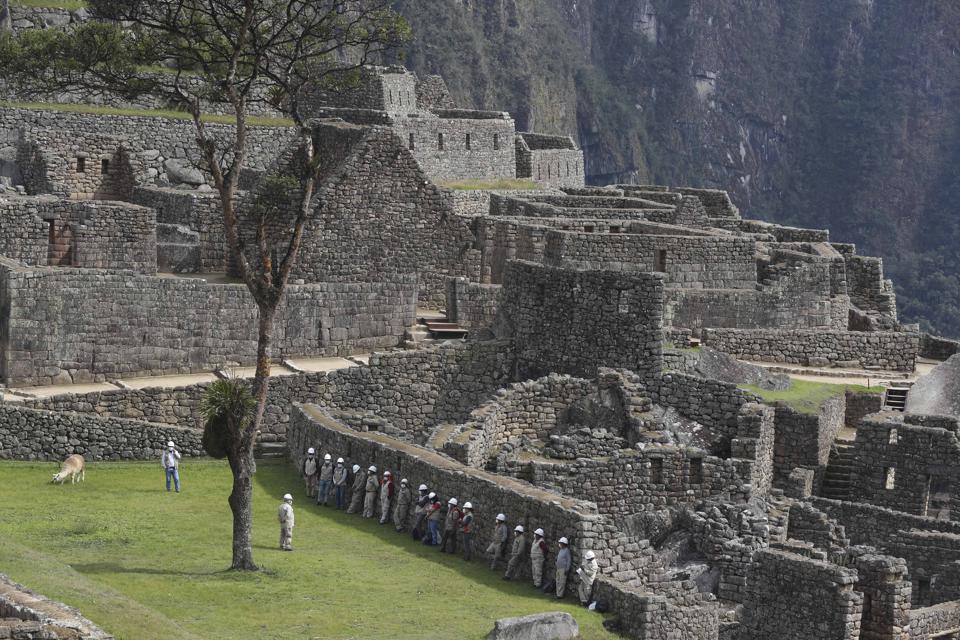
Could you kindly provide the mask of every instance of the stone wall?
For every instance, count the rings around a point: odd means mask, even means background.
[[[525,262],[511,262],[507,267],[497,323],[499,335],[514,339],[522,374],[553,371],[592,379],[600,366],[629,369],[644,377],[659,375],[662,368],[662,326],[663,278],[656,274],[560,270]]]
[[[951,519],[960,519],[960,443],[957,436],[957,422],[949,419],[945,426],[926,426],[895,421],[892,416],[875,415],[862,420],[857,430],[851,474],[851,500],[873,504],[916,515],[934,515],[942,509]],[[944,495],[938,497],[938,484],[943,484]]]
[[[157,424],[128,419],[99,417],[91,414],[71,413],[56,413],[0,403],[0,459],[37,460],[61,461],[67,456],[75,453],[83,455],[87,461],[140,459],[145,460],[158,460],[167,441],[173,440],[185,456],[204,456],[201,442],[202,430]]]
[[[113,636],[104,631],[85,618],[75,609],[36,593],[0,574],[0,636],[17,640],[30,640],[34,638],[48,640],[55,638],[93,640],[113,640]],[[23,624],[4,624],[10,620],[21,620]]]
[[[223,272],[226,268],[226,242],[222,210],[219,197],[216,193],[206,193],[193,190],[188,191],[170,188],[154,187],[137,187],[132,191],[131,202],[155,209],[157,223],[182,226],[198,234],[200,272]]]
[[[881,411],[883,407],[884,397],[883,393],[854,392],[848,390],[845,395],[846,399],[846,406],[844,416],[844,426],[851,429],[856,429],[859,425],[861,420],[868,415]]]
[[[960,341],[935,336],[925,333],[921,333],[919,356],[922,357],[940,361],[945,361],[953,355],[960,352]]]
[[[515,125],[509,114],[503,112],[500,118],[475,119],[468,111],[462,117],[452,118],[436,117],[429,114],[394,118],[392,127],[427,176],[434,182],[462,180],[492,180],[501,178],[516,179],[516,160],[513,144]]]
[[[568,266],[584,269],[600,269],[616,271],[663,271],[665,287],[720,289],[755,289],[757,281],[754,241],[749,238],[733,238],[702,236],[642,235],[638,233],[613,233],[603,234],[548,231],[546,237],[545,263],[552,266]]]
[[[578,188],[585,186],[583,153],[570,136],[552,136],[530,133],[517,133],[516,138],[516,155],[517,177],[533,179],[540,183],[559,187]]]
[[[156,278],[125,272],[45,268],[29,269],[4,260],[1,293],[7,329],[3,337],[3,370],[7,384],[17,386],[103,380],[116,376],[154,375],[207,370],[232,364],[249,365],[255,361],[257,338],[257,310],[244,285],[214,285],[198,279]],[[415,321],[416,294],[414,281],[409,278],[391,283],[327,283],[290,286],[275,321],[274,355],[343,355],[397,345],[405,329]]]
[[[803,413],[781,404],[776,405],[776,438],[774,460],[775,475],[778,486],[786,486],[790,475],[796,467],[814,471],[814,491],[818,491],[828,464],[831,447],[844,424],[845,408],[846,404],[844,394],[838,394],[824,402],[818,413]]]
[[[690,585],[680,593],[672,593],[668,595],[652,594],[647,590],[624,587],[601,577],[594,586],[596,598],[608,603],[610,609],[617,612],[622,631],[627,637],[639,640],[710,640],[718,638],[719,628],[719,613],[715,597],[711,594],[697,593]]]
[[[960,602],[955,601],[924,608],[912,609],[909,613],[909,639],[914,640],[928,640],[939,634],[946,633],[960,629]],[[949,639],[951,634],[942,637]]]
[[[47,214],[48,210],[59,201],[55,197],[16,197],[8,199],[0,199],[0,255],[32,265],[46,265],[48,257],[50,224],[42,216]]]
[[[913,371],[919,344],[918,333],[896,332],[863,332],[816,330],[787,330],[783,331],[765,330],[705,329],[703,333],[703,344],[740,358],[764,361],[794,363],[816,366],[850,362],[862,367],[899,371]]]
[[[480,329],[492,326],[495,320],[500,301],[502,286],[496,285],[471,283],[465,278],[449,278],[447,284],[446,312],[448,321],[456,323],[466,329]]]
[[[845,255],[848,289],[852,303],[862,310],[880,313],[896,320],[897,316],[895,296],[890,281],[884,279],[883,272],[882,258],[861,256],[850,253]]]
[[[741,618],[740,640],[776,639],[781,640],[809,640],[813,638],[829,638],[833,640],[858,640],[859,636],[864,595],[854,590],[858,572],[781,550],[765,549],[756,553],[747,584],[747,595]]]
[[[701,423],[714,433],[722,435],[728,440],[736,437],[739,427],[738,417],[744,405],[749,403],[760,402],[760,398],[738,388],[736,384],[701,378],[693,375],[670,372],[658,377],[649,384],[650,397],[654,403],[675,408],[681,415]]]

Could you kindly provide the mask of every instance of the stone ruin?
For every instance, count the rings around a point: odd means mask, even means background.
[[[938,390],[956,386],[949,367],[927,384],[923,402],[902,399],[919,363],[947,360],[959,345],[898,322],[894,292],[879,260],[831,239],[829,233],[746,219],[722,190],[654,185],[584,186],[584,156],[571,137],[518,132],[509,113],[455,109],[443,81],[395,67],[369,67],[347,94],[310,93],[311,126],[329,160],[276,331],[277,376],[271,386],[260,446],[283,450],[296,465],[309,445],[428,484],[444,496],[469,496],[481,521],[502,510],[517,523],[569,538],[575,562],[592,549],[602,566],[594,597],[608,604],[623,636],[645,639],[919,639],[960,637],[960,428],[957,414],[933,415]],[[199,402],[208,383],[168,377],[228,370],[254,362],[256,311],[244,287],[232,280],[216,194],[193,154],[191,123],[161,118],[60,111],[11,105],[0,108],[0,374],[6,387],[0,407],[0,458],[55,460],[75,451],[95,460],[153,459],[167,438],[180,442],[186,455],[201,455]],[[849,392],[833,395],[812,412],[764,401],[761,391],[789,387],[785,373],[893,381],[886,394]],[[289,158],[292,132],[283,126],[253,126],[244,198],[257,192],[259,179]],[[13,28],[64,27],[85,16],[50,17],[14,7]],[[452,181],[488,183],[506,178],[526,180],[524,190],[454,189]],[[296,362],[341,357],[333,369],[301,367]],[[280,245],[286,220],[280,219],[268,241]],[[478,548],[485,549],[491,530],[480,526]],[[83,97],[66,93],[50,100],[75,103]]]

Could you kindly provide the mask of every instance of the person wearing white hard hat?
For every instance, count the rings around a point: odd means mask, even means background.
[[[531,573],[534,587],[539,589],[542,585],[543,573],[543,568],[545,561],[548,548],[544,538],[544,530],[538,527],[534,532],[534,539],[530,548]]]
[[[561,600],[564,596],[568,574],[572,563],[567,537],[561,537],[558,542],[558,552],[556,560],[555,576],[556,598]]]
[[[179,473],[179,466],[181,455],[177,450],[173,441],[167,441],[167,447],[163,452],[161,458],[161,463],[165,471],[166,485],[166,491],[169,492],[171,488],[171,479],[174,483],[176,492],[179,493],[181,488]]]
[[[448,545],[448,541],[450,549],[448,553],[456,553],[457,539],[457,532],[462,514],[458,505],[458,501],[455,497],[449,499],[447,505],[447,514],[444,523],[443,532],[440,543],[440,551],[447,551]]]
[[[503,579],[510,580],[515,576],[521,565],[527,550],[527,545],[523,525],[517,525],[514,529],[514,538],[511,553]]]
[[[383,525],[390,519],[391,513],[391,507],[394,501],[395,491],[395,486],[391,471],[384,471],[379,493],[381,514],[379,524]]]
[[[509,531],[506,522],[506,518],[505,514],[501,513],[496,516],[495,523],[495,527],[490,545],[486,549],[487,554],[491,556],[490,570],[495,570],[498,561],[504,557],[506,547],[509,537]]]
[[[427,532],[422,541],[424,544],[436,546],[440,544],[440,521],[442,517],[442,505],[439,497],[435,492],[431,492],[428,497],[429,503],[426,512],[427,528]]]
[[[424,523],[426,518],[427,508],[430,503],[427,484],[420,484],[418,490],[418,496],[414,510],[414,524],[411,533],[413,539],[422,539]]]
[[[365,474],[361,472],[361,466],[355,463],[352,468],[353,478],[351,489],[351,496],[350,505],[346,512],[350,514],[360,512],[365,494],[365,488],[366,478]]]
[[[318,472],[319,476],[319,490],[316,501],[318,505],[328,506],[328,500],[332,489],[333,469],[332,456],[325,453],[323,462]]]
[[[473,506],[471,502],[468,501],[463,504],[463,514],[460,523],[460,527],[463,546],[463,550],[464,560],[471,561],[473,553],[473,525],[474,521]]]
[[[363,515],[364,518],[374,518],[377,497],[380,487],[377,475],[377,470],[375,466],[369,466],[364,487],[365,494],[364,498]]]
[[[333,482],[336,508],[339,510],[346,508],[346,494],[348,475],[348,471],[344,463],[343,458],[338,458],[333,473]]]
[[[595,579],[598,573],[599,569],[595,554],[592,550],[586,551],[581,565],[576,572],[579,579],[578,594],[580,602],[585,606],[589,605]]]
[[[317,459],[315,449],[311,447],[307,449],[307,454],[303,462],[301,472],[305,481],[306,489],[306,494],[308,498],[315,498],[318,490],[318,480],[319,462]]]
[[[396,532],[400,532],[405,529],[409,518],[410,507],[412,502],[412,496],[407,478],[403,478],[400,483],[400,487],[397,493],[396,502],[393,518]]]
[[[292,505],[293,499],[292,495],[288,493],[283,496],[283,501],[278,509],[278,518],[280,525],[280,548],[284,551],[292,551],[292,539],[294,524],[294,513]]]

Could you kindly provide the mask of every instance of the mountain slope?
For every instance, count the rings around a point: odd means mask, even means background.
[[[960,156],[960,5],[952,0],[792,0],[397,0],[397,6],[410,20],[417,38],[407,50],[407,63],[416,70],[444,74],[457,102],[481,108],[505,108],[516,114],[519,127],[553,133],[574,132],[586,152],[591,183],[630,181],[714,186],[729,190],[746,215],[811,227],[829,227],[835,240],[857,243],[862,253],[884,256],[887,273],[896,282],[902,318],[945,334],[960,335],[960,177],[955,169]]]

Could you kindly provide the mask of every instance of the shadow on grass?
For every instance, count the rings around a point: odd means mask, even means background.
[[[83,574],[119,574],[128,573],[133,574],[179,576],[184,577],[192,577],[213,576],[227,573],[229,569],[210,571],[185,571],[167,570],[160,568],[127,567],[116,563],[106,562],[98,562],[100,563],[76,564],[71,565],[73,569]]]

